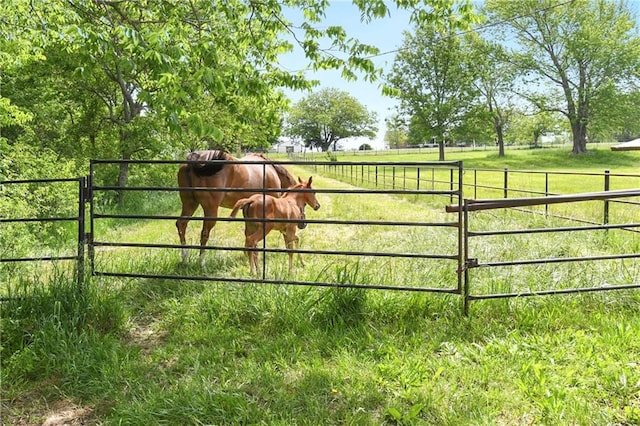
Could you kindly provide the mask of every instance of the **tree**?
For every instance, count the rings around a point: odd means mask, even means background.
[[[485,117],[490,122],[494,132],[500,157],[504,156],[504,131],[514,107],[510,100],[512,83],[515,78],[515,70],[508,61],[505,53],[502,47],[496,43],[482,39],[474,33],[470,33],[465,39],[468,44],[468,49],[472,58],[469,62],[472,75],[474,76],[473,84],[476,89],[479,103],[485,110],[485,114],[473,114],[474,117]]]
[[[288,118],[286,132],[289,136],[301,139],[307,147],[320,148],[324,151],[328,151],[332,147],[336,150],[336,143],[339,139],[356,136],[363,136],[374,137],[377,130],[376,124],[376,114],[369,111],[353,97],[343,91],[329,88],[321,90],[302,99],[293,106]]]
[[[398,148],[406,146],[408,137],[407,136],[408,133],[406,124],[404,122],[398,114],[394,114],[394,115],[385,119],[387,130],[385,133],[384,140],[391,148]]]
[[[636,138],[640,136],[640,91],[637,90],[628,92],[616,89],[612,91],[609,95],[615,103],[615,108],[608,107],[612,102],[601,103],[594,105],[594,114],[598,119],[592,122],[589,133],[592,141],[607,141],[616,140],[625,141]]]
[[[386,93],[400,99],[399,112],[408,118],[410,140],[418,143],[435,139],[440,143],[440,159],[444,160],[444,151],[442,145],[462,119],[472,105],[473,93],[472,78],[461,42],[461,37],[456,34],[457,26],[448,24],[454,22],[454,11],[450,10],[451,19],[436,23],[428,23],[417,25],[412,33],[405,33],[403,44],[396,57],[391,71],[386,79],[387,84]]]
[[[491,17],[497,22],[503,23],[503,34],[515,36],[519,46],[514,49],[512,59],[521,71],[523,80],[522,86],[527,90],[520,93],[542,111],[561,112],[568,120],[571,128],[573,144],[572,154],[586,153],[590,125],[598,119],[597,110],[608,111],[618,109],[611,94],[613,88],[622,89],[639,78],[637,71],[640,63],[640,39],[634,32],[634,20],[624,3],[599,0],[577,0],[559,3],[554,1],[525,0],[514,2],[507,0],[488,0],[485,5]]]
[[[315,27],[323,18],[328,2],[231,0],[223,2],[201,1],[173,1],[143,2],[135,0],[79,0],[71,2],[16,0],[0,2],[0,67],[3,89],[0,95],[0,122],[10,145],[18,138],[37,147],[50,145],[58,153],[75,157],[100,146],[112,158],[152,157],[178,150],[164,145],[171,142],[177,147],[206,145],[228,147],[262,147],[276,137],[285,103],[278,88],[308,89],[314,86],[299,73],[281,69],[278,55],[291,51],[296,44],[302,48],[312,69],[338,69],[349,79],[361,73],[369,80],[379,75],[370,57],[379,50],[350,37],[342,27]],[[396,0],[398,7],[413,8],[413,21],[436,21],[453,0]],[[383,0],[356,0],[365,21],[390,13]],[[304,9],[304,22],[299,24],[288,22],[284,7]],[[20,98],[20,88],[32,81],[32,92],[42,89],[38,98]],[[123,162],[116,182],[122,186],[127,178],[127,163]],[[24,78],[16,82],[14,91],[4,90],[7,79]],[[46,70],[45,78],[35,79],[37,69]],[[19,116],[35,118],[31,120],[11,119]],[[53,106],[64,104],[57,112]]]
[[[513,116],[506,127],[507,139],[512,142],[518,144],[528,144],[537,147],[540,141],[540,137],[546,133],[552,132],[556,134],[569,132],[567,126],[562,127],[562,123],[566,123],[562,118],[559,113],[552,113],[544,111],[529,112],[519,111],[514,111]]]
[[[450,136],[452,140],[468,143],[478,143],[484,145],[493,145],[496,141],[496,133],[494,115],[484,103],[475,103],[463,117],[460,123],[453,131]],[[504,128],[504,123],[500,125]]]

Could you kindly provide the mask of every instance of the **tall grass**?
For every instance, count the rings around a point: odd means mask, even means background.
[[[636,354],[640,353],[640,297],[636,291],[474,302],[470,318],[462,316],[459,296],[372,290],[168,280],[89,278],[84,293],[78,294],[72,274],[62,269],[45,282],[29,276],[11,286],[9,293],[22,298],[1,304],[2,422],[41,424],[55,402],[69,401],[93,410],[88,421],[99,424],[418,424],[568,424],[587,425],[640,423],[640,371]],[[430,264],[409,267],[386,260],[307,256],[307,267],[295,269],[296,278],[343,283],[447,281],[450,265]],[[99,268],[118,270],[180,271],[211,276],[226,274],[248,277],[248,262],[240,251],[208,253],[205,270],[199,268],[194,255],[184,271],[177,250],[103,249],[98,256]],[[515,257],[637,249],[639,242],[627,232],[561,235],[548,244],[537,238],[494,238],[473,248],[480,256]],[[638,279],[635,262],[613,262],[607,266],[498,271],[474,278],[477,291],[541,287],[549,283],[592,286],[595,277],[621,281]],[[302,232],[303,247],[368,247],[382,251],[391,245],[422,250],[449,244],[447,232],[400,232],[389,229],[338,229],[316,224]],[[98,224],[100,236],[112,240],[175,242],[177,238],[172,221],[146,221],[114,229]],[[364,217],[381,213],[365,196],[344,202],[330,194],[319,194],[322,208],[307,217]],[[536,226],[548,219],[512,212],[505,215],[484,213],[475,218],[478,227]],[[241,223],[218,223],[215,243],[242,246]],[[409,198],[393,204],[399,214],[440,218],[442,209],[416,209]],[[269,254],[267,267],[275,276],[286,277],[286,253]],[[318,187],[337,187],[339,183],[318,176]],[[190,224],[190,240],[197,240],[199,225]],[[280,235],[273,235],[272,245],[282,246]]]

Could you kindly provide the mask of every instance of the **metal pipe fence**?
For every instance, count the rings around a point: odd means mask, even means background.
[[[484,198],[550,197],[575,192],[570,188],[579,187],[584,192],[613,191],[640,187],[640,174],[612,173],[608,170],[601,172],[577,172],[512,170],[508,169],[464,168],[462,187],[466,195],[473,199]],[[458,186],[457,176],[443,174],[440,169],[426,165],[417,167],[395,163],[386,167],[359,167],[350,163],[336,162],[334,166],[323,169],[323,173],[345,182],[363,186],[402,189],[420,188],[426,186],[432,189]],[[567,205],[554,209],[550,208],[551,203],[535,203],[530,205],[540,208],[526,210],[529,212],[573,220],[577,222],[593,224],[608,223],[611,219],[618,220],[628,206],[640,206],[640,202],[635,200],[606,198],[598,201],[596,208],[578,210],[566,210]]]
[[[172,205],[168,211],[140,213],[139,206],[149,194],[177,193],[182,190],[220,192],[247,192],[247,188],[180,187],[162,182],[161,186],[138,181],[124,187],[96,184],[102,168],[118,168],[123,163],[148,169],[161,168],[175,177],[176,165],[203,161],[161,160],[91,160],[88,178],[11,181],[2,181],[0,185],[51,184],[58,182],[78,182],[78,216],[0,218],[2,227],[14,222],[77,221],[77,247],[73,256],[48,256],[0,257],[0,263],[67,260],[77,262],[78,289],[82,288],[85,256],[89,261],[91,276],[210,281],[226,283],[252,283],[428,292],[463,295],[463,311],[468,314],[470,302],[477,300],[639,288],[640,284],[614,283],[588,287],[551,284],[551,288],[530,289],[510,282],[495,288],[483,283],[479,273],[487,272],[488,281],[495,282],[505,268],[522,268],[549,265],[632,260],[640,257],[636,252],[572,254],[527,257],[515,250],[506,257],[488,258],[482,248],[490,244],[490,238],[506,238],[510,244],[519,238],[587,233],[639,232],[640,224],[626,218],[636,217],[640,194],[640,176],[609,173],[530,172],[486,169],[464,170],[462,162],[399,162],[267,161],[258,163],[264,168],[273,163],[302,168],[319,177],[338,179],[330,185],[313,189],[334,210],[304,219],[316,237],[309,248],[280,248],[282,244],[266,237],[259,248],[249,249],[236,244],[243,238],[218,239],[204,248],[217,272],[177,264],[179,250],[196,251],[202,249],[199,244],[178,245],[173,221],[189,218],[197,224],[212,219],[200,216],[186,217],[169,213],[180,205]],[[542,227],[484,228],[477,216],[483,212],[509,209],[525,214],[542,207],[547,218],[568,219],[551,210],[556,206],[573,206],[577,203],[600,203],[601,219],[570,218],[570,224],[551,221]],[[285,274],[274,265],[286,263],[284,255],[288,253],[318,256],[328,267],[312,279]],[[147,221],[159,222],[170,235],[171,240],[130,241],[114,232],[113,228]],[[573,194],[556,194],[555,176],[563,178],[596,179],[605,190]],[[227,266],[240,262],[238,254],[253,249],[263,256],[261,276],[249,276],[247,264],[235,269]],[[115,192],[128,193],[136,207],[133,212],[121,208],[111,209],[102,201]],[[363,265],[369,272],[361,277],[356,274],[338,273],[333,276],[325,272],[329,267],[350,262]],[[240,238],[242,218],[230,218],[226,212],[214,219]],[[371,209],[361,216],[350,209],[354,197],[371,201]],[[400,217],[394,215],[393,203],[405,201],[414,207],[411,214]],[[143,261],[152,251],[159,256],[168,256],[176,261],[163,266]],[[394,271],[400,268],[411,271],[411,279],[394,280]],[[441,209],[442,214],[437,220],[423,214],[422,209]],[[120,252],[124,252],[128,268],[109,260]],[[531,187],[519,188],[512,183],[522,180],[520,175],[530,177]],[[274,191],[252,187],[251,192],[266,194]],[[85,203],[89,203],[89,222],[85,227]],[[475,198],[464,197],[463,190],[471,188]],[[300,223],[301,219],[275,219],[274,221]],[[479,183],[494,180],[497,175],[502,185]],[[624,206],[626,216],[617,211],[611,206]],[[477,198],[481,194],[493,194],[498,197]],[[233,161],[234,163],[257,164],[253,162]],[[636,188],[624,188],[637,183]]]
[[[490,275],[497,276],[500,269],[507,268],[519,268],[527,266],[565,264],[584,264],[588,262],[635,259],[640,258],[640,253],[634,252],[628,253],[572,255],[554,252],[551,256],[529,258],[521,255],[514,246],[510,252],[514,255],[509,259],[489,259],[481,260],[477,248],[485,245],[490,237],[500,236],[507,239],[515,246],[517,236],[529,237],[542,234],[547,235],[594,231],[633,231],[640,228],[640,223],[629,223],[558,227],[550,226],[538,228],[494,229],[473,230],[474,218],[471,213],[493,210],[501,210],[546,204],[563,204],[597,200],[611,202],[618,199],[640,197],[640,188],[624,190],[577,194],[557,195],[546,197],[507,199],[483,199],[479,200],[465,199],[462,205],[447,205],[447,212],[464,212],[464,250],[465,256],[464,279],[464,313],[468,314],[470,301],[535,296],[592,292],[640,288],[640,283],[604,284],[590,286],[542,289],[531,290],[526,286],[512,290],[518,283],[511,282],[507,283],[508,290],[493,291],[485,286],[483,290],[473,291],[471,271],[481,268],[494,271]],[[480,240],[473,249],[470,244],[471,240]],[[632,203],[637,206],[637,202]]]
[[[84,272],[85,246],[85,206],[84,197],[86,186],[86,177],[78,178],[44,179],[20,180],[10,180],[0,181],[0,188],[27,185],[49,186],[61,184],[75,183],[77,187],[77,206],[76,215],[62,215],[26,217],[0,217],[0,226],[6,230],[12,224],[30,223],[35,224],[70,222],[75,222],[77,228],[75,243],[75,247],[62,248],[62,252],[66,251],[74,254],[41,254],[35,255],[21,254],[12,254],[9,249],[0,251],[0,263],[48,262],[63,261],[75,261],[75,273],[77,281],[78,291],[82,291]],[[4,297],[0,297],[0,301],[8,300]]]
[[[390,147],[386,149],[378,150],[368,150],[352,149],[332,151],[341,161],[350,159],[369,158],[382,156],[399,155],[437,154],[439,149],[437,143],[427,144],[429,145],[406,147]],[[444,148],[446,153],[456,153],[477,151],[498,153],[499,147],[494,144],[478,144],[471,143],[459,145],[445,145]],[[317,160],[326,158],[328,152],[322,152],[310,150],[305,150],[301,152],[287,152],[286,144],[271,152],[282,153],[287,153],[288,157],[295,161],[307,161],[312,162]],[[567,146],[565,143],[558,142],[536,145],[526,144],[510,145],[508,144],[504,146],[505,151],[519,151],[524,150],[557,148]]]

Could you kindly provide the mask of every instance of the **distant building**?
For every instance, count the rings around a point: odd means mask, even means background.
[[[303,143],[289,138],[280,138],[277,143],[272,146],[271,152],[282,153],[295,153],[304,152],[308,150]]]

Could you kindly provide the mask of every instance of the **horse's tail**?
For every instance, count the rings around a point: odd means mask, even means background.
[[[230,217],[236,217],[237,214],[240,209],[243,209],[243,213],[244,212],[244,208],[250,204],[251,204],[252,200],[249,198],[244,198],[239,200],[238,200],[233,207],[233,208],[230,214]]]
[[[188,163],[188,167],[197,177],[206,176],[213,176],[222,170],[226,163],[206,163],[207,161],[224,160],[230,160],[233,158],[228,154],[221,150],[205,150],[203,151],[198,151],[190,152],[187,156],[187,161],[202,161],[202,163]]]

